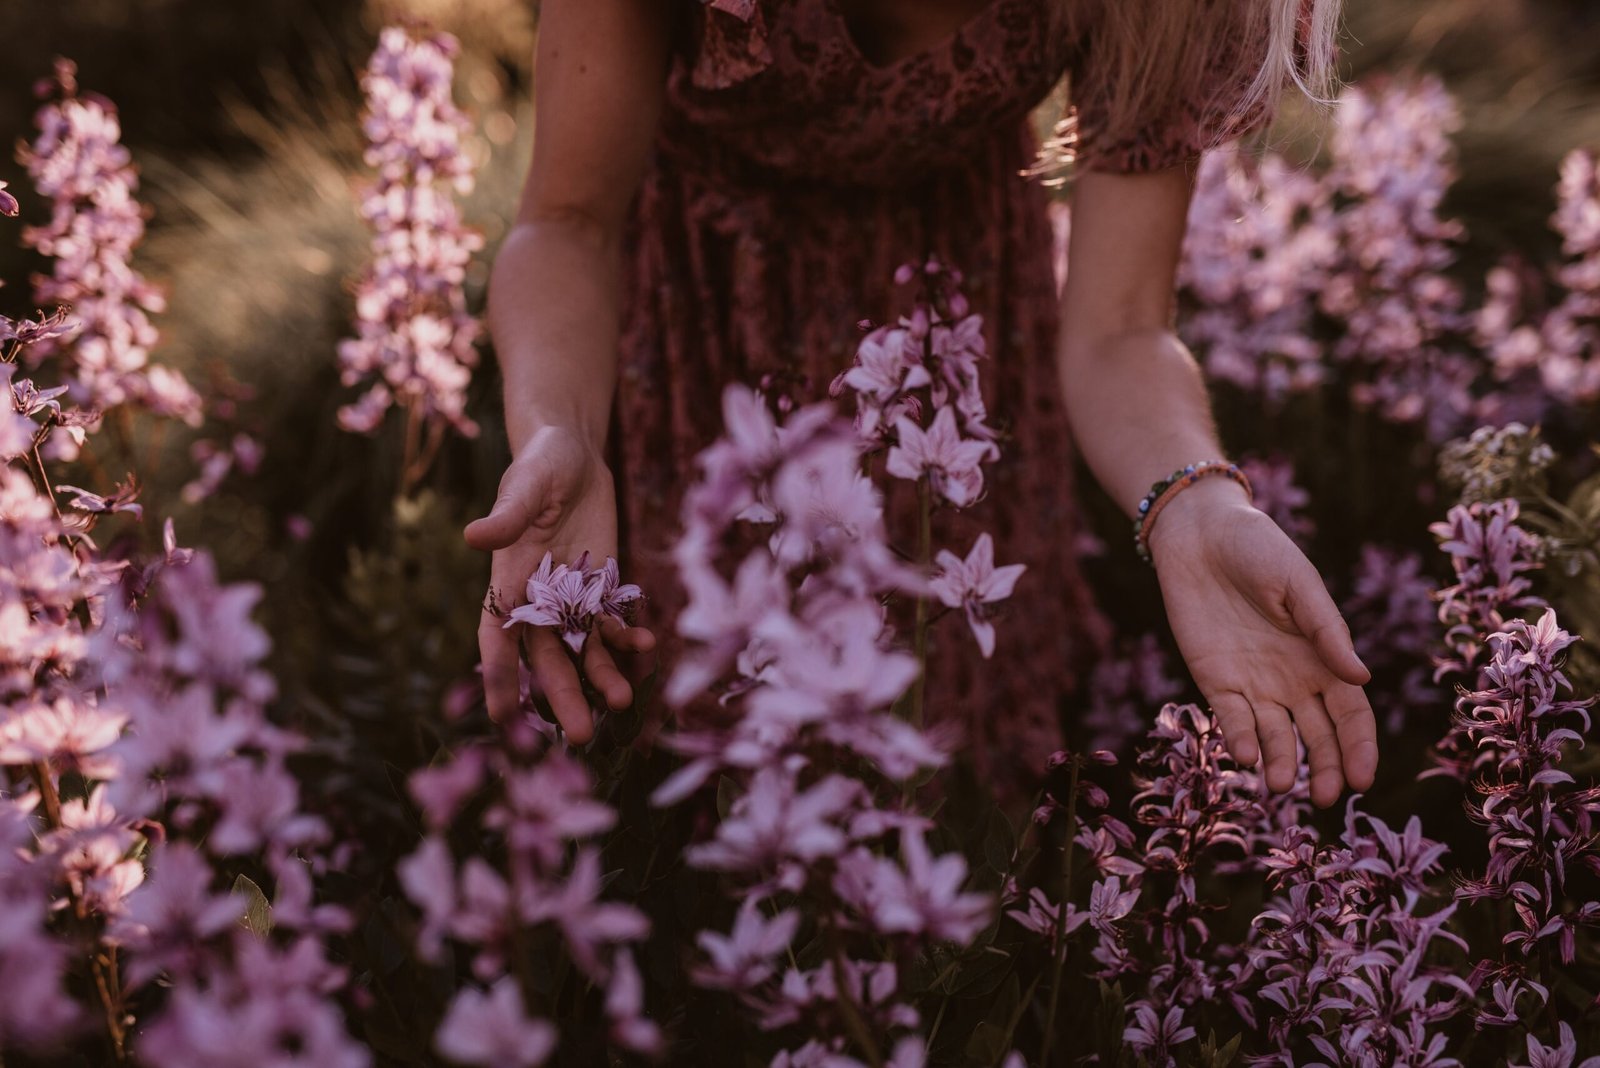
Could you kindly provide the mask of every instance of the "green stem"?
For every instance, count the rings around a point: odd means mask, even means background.
[[[1068,793],[1066,837],[1058,911],[1052,938],[1052,971],[1051,994],[1040,1058],[1041,1065],[1048,1065],[1059,1007],[1063,973],[1068,945],[1064,932],[1073,876],[1073,851],[1076,828],[1076,804],[1080,765],[1080,757],[1074,752],[1071,757],[1071,767]]]

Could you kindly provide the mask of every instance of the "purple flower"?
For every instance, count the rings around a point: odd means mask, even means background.
[[[391,405],[404,407],[427,428],[432,450],[447,427],[470,438],[478,429],[465,410],[465,391],[477,359],[474,347],[480,324],[467,310],[463,285],[472,254],[482,247],[482,235],[464,226],[454,196],[472,190],[474,166],[464,144],[471,126],[452,101],[453,61],[459,46],[448,34],[428,36],[392,26],[384,30],[362,81],[367,98],[364,127],[368,142],[366,162],[377,171],[377,181],[367,190],[361,213],[373,230],[372,261],[357,287],[357,335],[339,345],[341,379],[346,386],[366,384],[365,393],[338,413],[342,427],[357,433],[374,433]]]
[[[539,566],[526,582],[527,603],[513,608],[504,626],[509,628],[519,623],[557,628],[562,639],[574,653],[581,653],[588,637],[598,618],[604,615],[626,620],[625,614],[643,595],[637,585],[620,585],[616,560],[609,557],[603,566],[589,569],[587,550],[572,564],[553,564],[552,554],[547,551]]]
[[[8,183],[0,180],[0,216],[15,217],[20,213],[20,205],[14,196],[6,191]]]
[[[162,846],[153,856],[150,878],[129,898],[127,910],[110,925],[111,942],[124,946],[128,956],[127,982],[136,987],[164,972],[179,974],[194,971],[195,965],[217,950],[210,944],[219,935],[233,927],[245,912],[245,902],[238,897],[217,895],[210,890],[214,877],[211,867],[196,849],[186,843],[174,842]]]
[[[372,1055],[349,1035],[343,1015],[329,995],[341,981],[341,974],[326,961],[321,945],[313,938],[301,938],[284,950],[241,929],[234,934],[235,966],[197,980],[186,978],[175,985],[161,1011],[142,1028],[136,1040],[140,1058],[152,1064],[218,1068],[244,1061],[255,1064],[281,1063],[288,1049],[300,1063],[337,1068],[369,1068]]]
[[[20,153],[39,193],[54,204],[49,224],[25,231],[25,242],[52,261],[51,274],[36,277],[35,302],[42,307],[72,306],[76,330],[68,337],[50,323],[30,324],[33,343],[27,354],[32,364],[59,355],[61,377],[78,405],[105,410],[128,402],[197,426],[202,416],[202,399],[178,372],[149,365],[149,352],[159,337],[148,316],[165,309],[165,297],[129,265],[133,251],[145,236],[144,213],[137,199],[138,179],[127,149],[121,143],[121,130],[115,107],[102,97],[78,93],[74,64],[58,60],[54,79],[43,83],[47,101],[37,114],[38,136]]]
[[[926,432],[904,416],[895,421],[897,444],[888,451],[887,472],[901,479],[916,480],[926,475],[934,492],[956,507],[964,507],[976,501],[983,489],[983,475],[979,465],[996,454],[997,450],[990,441],[963,438],[957,428],[954,408],[940,407]]]
[[[474,747],[461,750],[447,764],[420,769],[412,773],[408,781],[409,793],[422,809],[429,827],[437,830],[449,826],[464,801],[482,786],[488,758],[486,750]]]
[[[631,952],[624,948],[617,951],[604,1007],[611,1022],[611,1035],[615,1043],[628,1050],[649,1055],[658,1055],[665,1050],[663,1036],[659,1027],[643,1013],[643,983]]]
[[[115,710],[63,697],[49,704],[31,702],[12,707],[0,722],[0,764],[25,765],[44,760],[59,772],[76,772],[92,779],[105,779],[113,776],[117,769],[116,763],[100,755],[117,741],[129,717]]]
[[[1127,1026],[1123,1039],[1140,1054],[1154,1059],[1157,1063],[1171,1066],[1177,1063],[1171,1052],[1172,1047],[1192,1039],[1197,1035],[1194,1027],[1183,1024],[1183,1007],[1173,1004],[1163,1013],[1147,1002],[1138,1002],[1133,1005],[1135,1021]]]
[[[1600,1056],[1591,1056],[1574,1065],[1577,1054],[1577,1042],[1571,1026],[1562,1020],[1558,1026],[1558,1042],[1550,1046],[1542,1045],[1534,1034],[1529,1033],[1527,1037],[1528,1064],[1512,1066],[1512,1068],[1600,1068]]]
[[[697,933],[696,941],[709,958],[708,963],[694,969],[692,973],[695,983],[713,989],[750,990],[764,983],[775,974],[774,958],[790,945],[800,921],[799,913],[791,909],[778,912],[769,919],[764,916],[758,898],[746,897],[741,904],[732,931],[726,936],[708,930]]]
[[[995,646],[995,629],[991,621],[992,605],[1010,597],[1017,581],[1026,569],[1026,565],[1013,564],[995,568],[993,556],[993,542],[987,531],[976,539],[964,561],[947,550],[941,550],[936,558],[939,571],[932,583],[932,589],[945,605],[964,610],[969,625],[985,658],[991,657]]]
[[[574,964],[595,979],[604,977],[599,952],[601,946],[642,939],[648,932],[650,923],[644,915],[630,906],[600,900],[600,858],[596,847],[580,848],[571,871],[563,880],[552,885],[525,885],[517,903],[519,914],[528,923],[554,921],[564,934]]]
[[[719,870],[765,873],[780,869],[787,883],[796,878],[792,864],[840,855],[849,842],[837,821],[856,806],[861,784],[840,776],[830,776],[804,790],[798,789],[793,775],[774,768],[762,768],[753,776],[747,793],[737,799],[711,841],[691,848],[684,854],[691,865]]]
[[[932,858],[920,830],[908,827],[901,830],[901,864],[858,848],[840,859],[835,886],[841,897],[855,907],[879,933],[925,935],[967,945],[989,923],[993,902],[987,894],[961,892],[967,877],[966,862],[957,853]]]
[[[559,751],[547,752],[532,769],[515,769],[506,775],[504,801],[491,807],[485,817],[485,826],[503,831],[516,852],[533,856],[543,865],[554,866],[565,850],[568,840],[588,837],[608,830],[616,823],[616,811],[591,796],[592,780],[583,766]]]
[[[435,1048],[444,1056],[458,1063],[493,1068],[532,1068],[544,1064],[557,1044],[556,1028],[547,1021],[528,1017],[524,1009],[522,993],[513,977],[503,977],[487,993],[467,988],[456,995],[435,1036]]]
[[[1468,901],[1511,899],[1517,923],[1502,941],[1525,955],[1540,947],[1557,952],[1566,964],[1575,959],[1575,923],[1594,924],[1595,908],[1568,915],[1563,903],[1569,868],[1583,863],[1600,870],[1600,849],[1577,828],[1588,827],[1600,810],[1600,789],[1577,787],[1572,775],[1560,767],[1568,741],[1581,741],[1591,725],[1588,709],[1596,699],[1576,700],[1563,696],[1572,686],[1562,670],[1563,653],[1576,639],[1559,627],[1554,610],[1548,608],[1535,625],[1515,618],[1487,638],[1491,656],[1482,671],[1483,689],[1461,694],[1452,725],[1478,754],[1472,786],[1481,799],[1470,806],[1474,820],[1487,830],[1490,854],[1483,877],[1461,880],[1456,897]]]
[[[1006,915],[1014,919],[1023,927],[1041,936],[1044,941],[1054,944],[1058,936],[1057,929],[1060,912],[1058,904],[1050,899],[1042,888],[1036,887],[1030,889],[1027,899],[1027,908],[1007,910]],[[1089,913],[1069,902],[1061,935],[1069,935],[1089,921]]]
[[[1140,891],[1136,888],[1123,891],[1119,877],[1113,875],[1096,882],[1092,889],[1088,917],[1091,925],[1108,937],[1115,937],[1114,924],[1128,915],[1139,901]]]

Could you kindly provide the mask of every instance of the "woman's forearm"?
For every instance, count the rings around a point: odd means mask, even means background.
[[[580,431],[600,450],[604,446],[616,376],[621,239],[629,209],[652,150],[671,51],[673,6],[654,0],[549,0],[541,7],[535,75],[536,132],[533,156],[516,222],[496,258],[490,282],[489,326],[504,373],[507,428],[514,454],[543,425],[558,424]]]
[[[1096,339],[1075,337],[1069,330],[1063,337],[1059,358],[1060,377],[1068,416],[1081,453],[1097,480],[1130,516],[1151,485],[1186,464],[1223,457],[1202,375],[1189,350],[1174,333],[1164,330],[1128,331]],[[1208,479],[1174,499],[1151,535],[1152,548],[1159,552],[1162,536],[1181,528],[1186,513],[1200,512],[1212,504],[1232,505],[1244,502],[1243,489],[1229,479]]]
[[[582,433],[598,450],[603,452],[615,384],[617,358],[619,245],[617,234],[592,222],[569,218],[527,220],[514,227],[499,250],[490,278],[489,326],[503,373],[506,425],[513,453],[543,425],[562,425]]]
[[[1130,176],[1089,172],[1076,182],[1068,274],[1062,297],[1062,328],[1057,351],[1059,377],[1069,421],[1080,452],[1100,484],[1130,516],[1151,485],[1187,464],[1222,456],[1204,380],[1196,361],[1174,331],[1174,283],[1192,190],[1193,172],[1178,168]],[[1164,534],[1182,526],[1177,515],[1203,512],[1208,504],[1235,505],[1245,500],[1242,488],[1227,479],[1206,479],[1175,498],[1152,534],[1152,549]]]

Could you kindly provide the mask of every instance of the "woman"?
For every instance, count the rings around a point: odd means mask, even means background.
[[[1070,479],[1073,440],[1097,479],[1131,514],[1147,487],[1180,466],[1221,456],[1201,376],[1173,329],[1174,279],[1198,155],[1208,145],[1261,124],[1285,81],[1312,84],[1328,68],[1336,0],[544,0],[539,38],[536,147],[518,218],[493,267],[489,321],[504,372],[512,460],[491,513],[467,527],[468,542],[494,553],[492,588],[516,592],[547,549],[559,559],[616,552],[667,626],[683,598],[667,554],[695,453],[716,435],[722,385],[763,381],[801,401],[817,399],[855,351],[858,319],[889,320],[904,304],[891,279],[898,264],[933,254],[963,269],[973,309],[984,314],[990,357],[983,370],[989,412],[1010,422],[1011,439],[979,506],[940,518],[936,541],[964,552],[976,529],[993,530],[998,561],[1027,564],[995,657],[976,672],[956,628],[936,628],[929,660],[929,716],[958,717],[972,734],[970,750],[994,779],[1039,766],[1058,733],[1056,701],[1103,645],[1103,631],[1077,565]],[[1378,757],[1365,669],[1315,569],[1233,480],[1208,477],[1167,500],[1149,542],[1177,645],[1241,763],[1263,761],[1269,789],[1288,790],[1297,770],[1295,729],[1306,743],[1316,805],[1371,786]],[[1021,173],[1035,157],[1026,114],[1068,72],[1079,130],[1068,282],[1057,299],[1044,191]],[[529,663],[571,740],[587,740],[593,725],[574,670],[552,632],[529,637]],[[611,652],[654,648],[650,630],[611,628],[588,648],[582,669],[614,709],[632,696]],[[490,713],[515,706],[518,648],[487,610],[480,633]],[[903,483],[886,500],[892,530],[906,531],[913,497]]]

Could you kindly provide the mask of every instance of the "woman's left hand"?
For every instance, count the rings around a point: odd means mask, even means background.
[[[1298,765],[1294,728],[1306,744],[1313,804],[1325,808],[1335,803],[1346,785],[1358,791],[1372,786],[1378,757],[1374,714],[1362,688],[1372,677],[1355,652],[1349,630],[1314,566],[1269,516],[1249,504],[1241,488],[1225,479],[1206,479],[1190,487],[1169,502],[1153,527],[1150,545],[1170,623],[1186,665],[1217,716],[1231,755],[1242,764],[1253,767],[1264,756],[1266,784],[1274,792],[1286,792],[1294,783]]]

